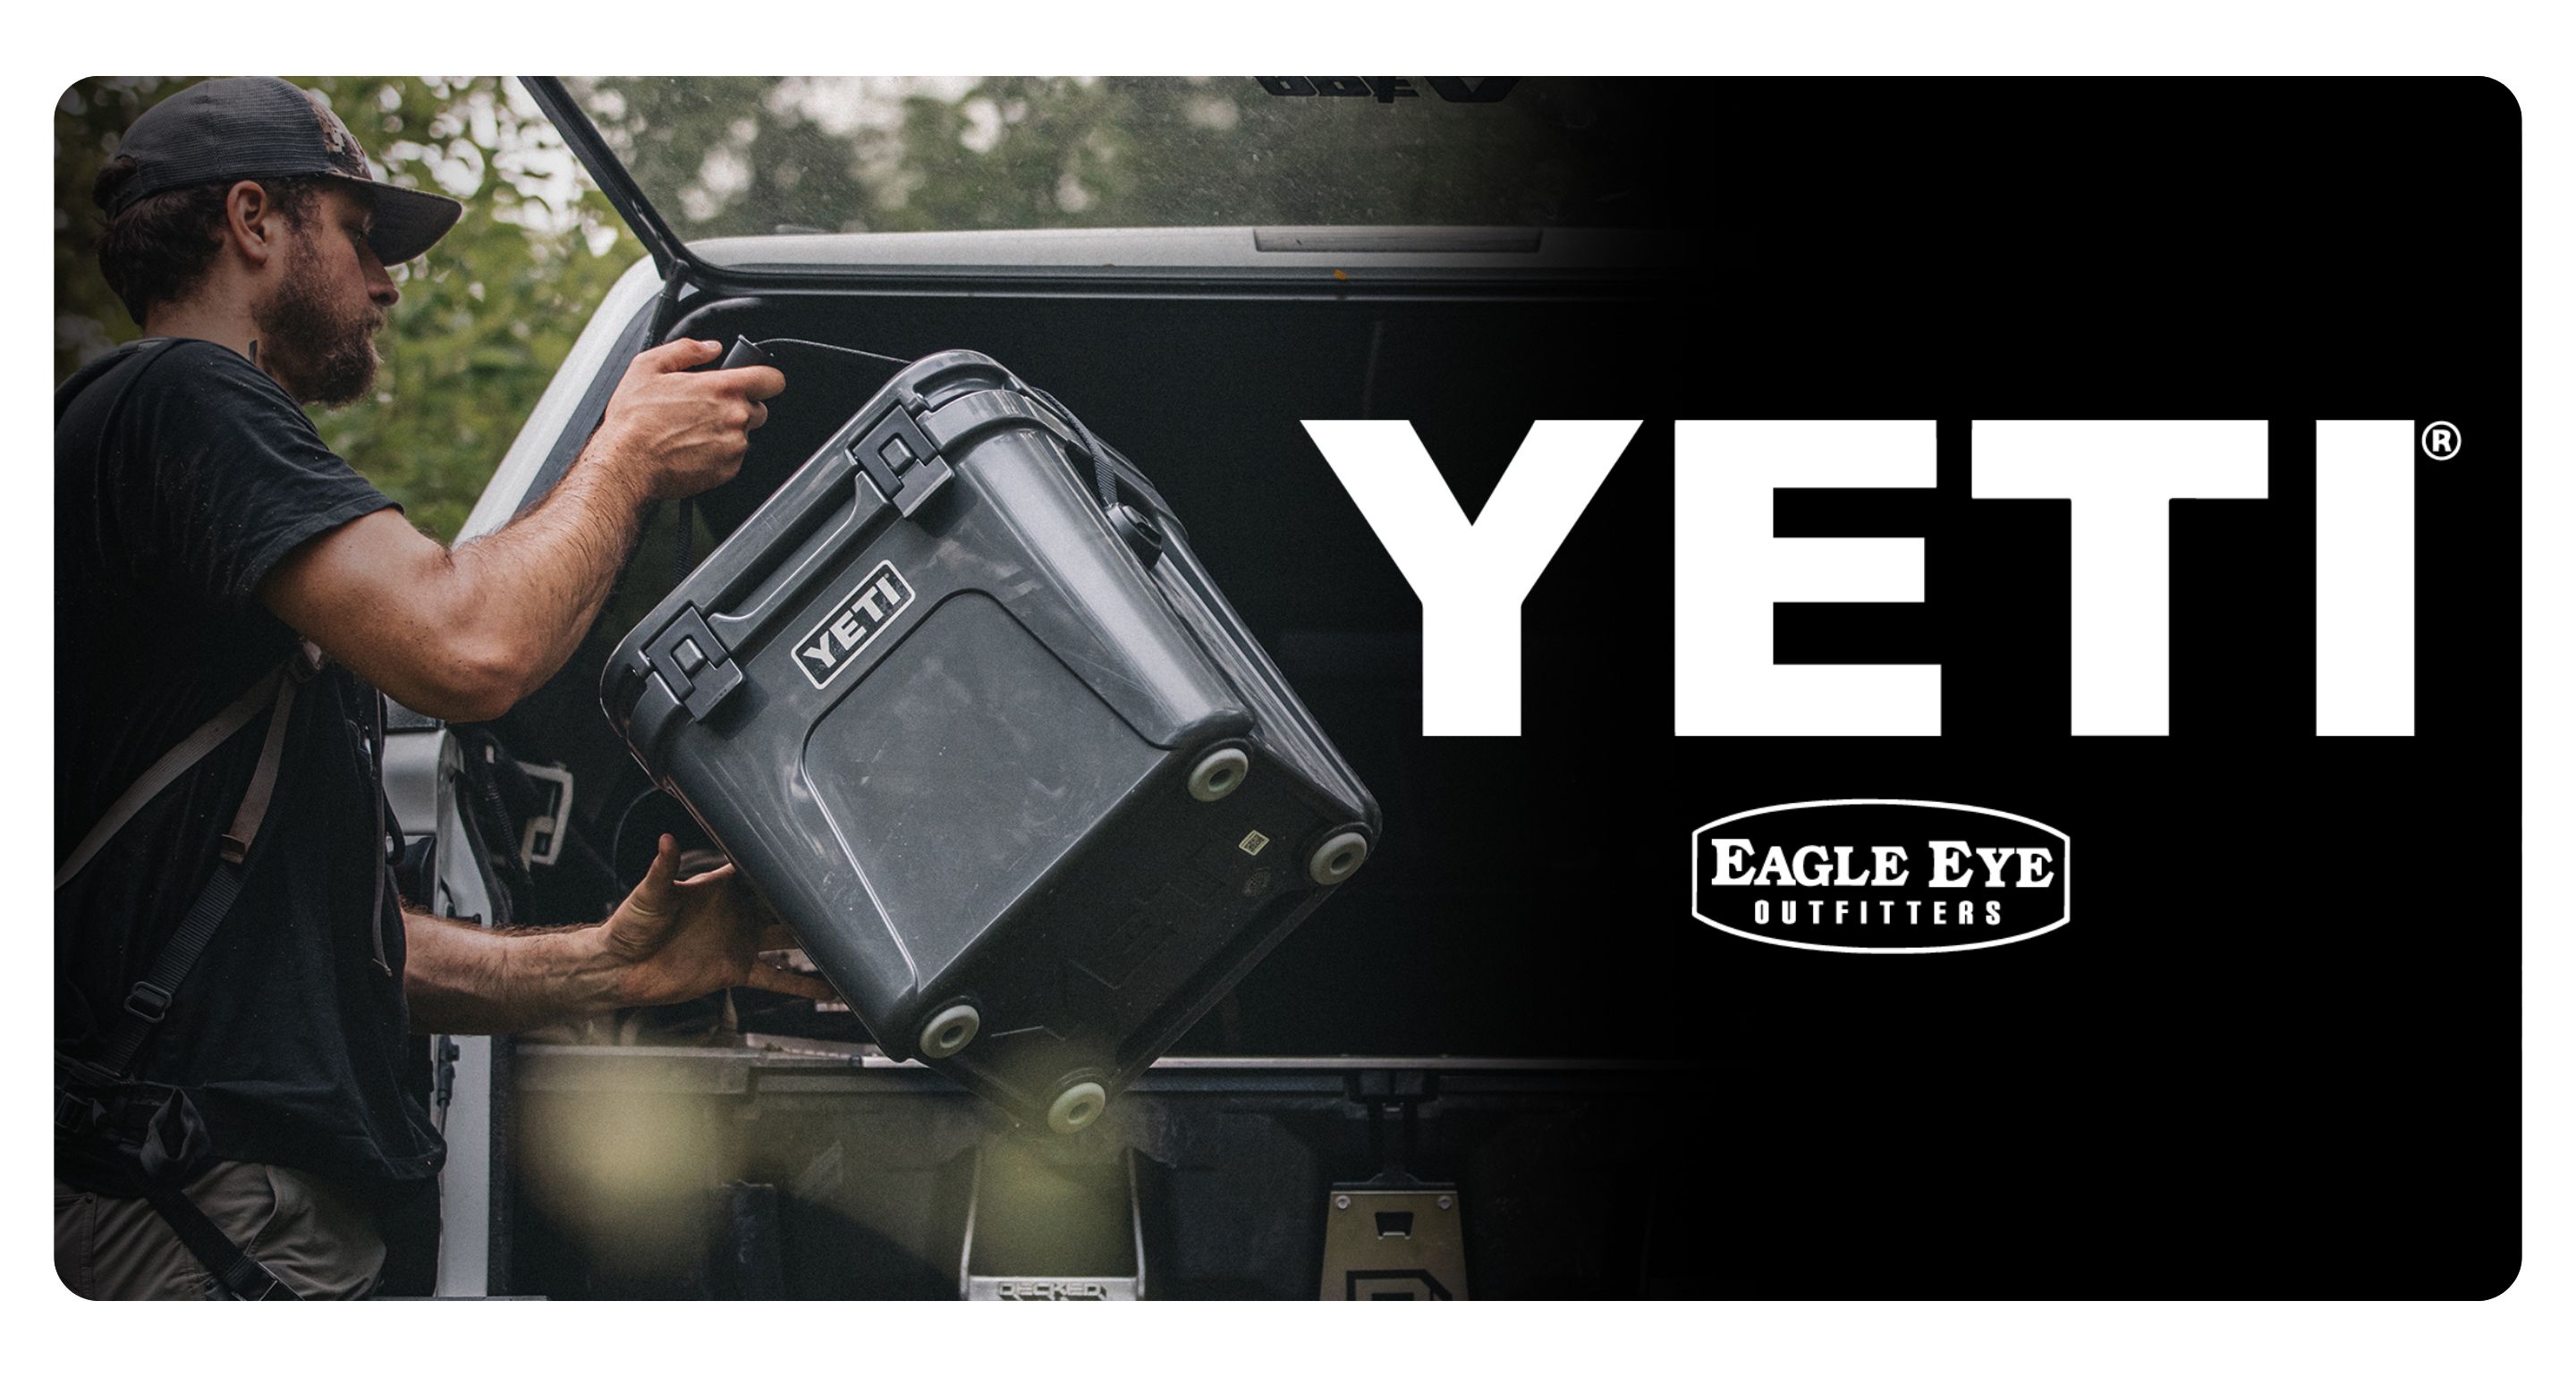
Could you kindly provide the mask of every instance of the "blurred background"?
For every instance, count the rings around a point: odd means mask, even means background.
[[[567,83],[650,198],[684,236],[1232,225],[1596,225],[1636,223],[1656,199],[1615,133],[1638,122],[1642,88],[1574,79],[1515,79],[1510,102],[1488,103],[1413,89],[1394,112],[1372,99],[1297,98],[1242,78],[882,77],[572,78]],[[405,298],[378,344],[386,362],[374,400],[315,417],[325,440],[441,541],[452,541],[483,484],[609,285],[645,252],[518,83],[507,77],[288,77],[327,100],[392,183],[443,192],[469,207],[458,227],[424,258],[394,271]],[[200,77],[89,77],[64,91],[55,111],[55,382],[139,331],[98,276],[92,180],[136,115]]]

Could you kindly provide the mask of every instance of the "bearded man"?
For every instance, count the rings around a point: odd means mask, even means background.
[[[350,132],[317,100],[277,78],[235,78],[191,86],[138,118],[93,191],[107,222],[100,266],[146,337],[86,366],[56,394],[56,857],[57,1269],[85,1297],[319,1298],[367,1295],[384,1265],[390,1205],[432,1190],[445,1148],[404,1078],[409,1033],[502,1031],[746,984],[829,998],[828,986],[760,963],[757,952],[780,943],[726,870],[680,883],[669,836],[644,883],[602,925],[513,936],[436,918],[399,902],[388,879],[379,692],[432,718],[496,717],[559,670],[599,611],[649,506],[729,479],[784,378],[768,367],[686,373],[718,355],[716,344],[678,340],[636,358],[583,454],[546,498],[497,533],[445,550],[325,446],[303,409],[368,396],[378,363],[371,340],[400,296],[385,267],[426,251],[462,213],[457,202],[379,182]]]

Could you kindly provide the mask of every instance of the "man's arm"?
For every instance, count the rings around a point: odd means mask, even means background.
[[[729,866],[685,881],[677,880],[677,847],[666,834],[645,879],[604,923],[584,928],[497,931],[440,918],[405,906],[405,989],[412,1032],[469,1034],[517,1031],[624,1008],[673,1003],[736,985],[818,999],[837,999],[829,985],[813,976],[770,967],[757,954],[796,945],[785,929],[766,923]]]
[[[612,397],[600,429],[546,499],[498,531],[448,551],[387,509],[320,536],[281,561],[259,587],[261,599],[284,621],[394,699],[428,716],[467,721],[495,718],[558,671],[596,616],[638,532],[648,502],[691,495],[732,477],[784,378],[764,366],[695,374],[679,371],[717,357],[721,345],[684,339],[638,355]]]

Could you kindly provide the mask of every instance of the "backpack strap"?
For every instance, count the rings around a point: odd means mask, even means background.
[[[223,711],[168,752],[124,792],[57,873],[57,889],[77,875],[141,808],[255,717],[264,697],[273,705],[269,725],[248,789],[224,835],[218,864],[145,975],[129,993],[93,1064],[110,1078],[123,1078],[150,1031],[164,1019],[174,995],[240,893],[243,865],[273,795],[293,707],[300,688],[319,668],[319,649],[305,640],[288,660],[271,671]]]
[[[231,1299],[250,1301],[302,1299],[223,1231],[176,1185],[156,1181],[149,1184],[144,1196],[195,1257],[224,1285]]]
[[[145,805],[255,718],[264,703],[272,708],[270,723],[246,793],[223,837],[218,865],[146,975],[131,991],[98,1059],[85,1062],[57,1051],[57,1133],[90,1134],[104,1126],[86,1122],[104,1111],[74,1086],[102,1092],[121,1085],[134,1058],[241,891],[241,869],[273,795],[297,691],[319,670],[320,652],[312,642],[300,640],[296,651],[151,765],[117,799],[57,869],[56,890],[78,875]],[[204,1214],[179,1184],[199,1160],[202,1139],[185,1096],[172,1095],[145,1129],[133,1165],[141,1192],[190,1252],[220,1283],[231,1299],[301,1299]],[[71,402],[105,377],[116,377],[111,406],[141,371],[132,361],[156,356],[165,340],[145,341],[120,358],[77,376],[56,393],[57,421]]]
[[[137,812],[205,757],[247,725],[262,708],[291,694],[287,663],[282,662],[243,691],[238,697],[154,762],[113,803],[58,868],[55,883],[57,891],[80,873]],[[267,750],[263,749],[262,766],[274,765]],[[256,814],[249,820],[254,831],[261,817]],[[279,730],[273,721],[270,736],[275,741]],[[226,842],[229,853],[233,834],[228,828]],[[261,781],[255,776],[252,790],[257,793]],[[274,770],[270,769],[268,783],[273,785]]]
[[[177,991],[240,894],[243,865],[274,790],[287,729],[299,688],[318,669],[319,648],[301,641],[297,652],[157,762],[119,799],[57,875],[57,887],[78,873],[142,806],[252,719],[264,698],[272,703],[272,718],[247,792],[224,835],[217,865],[143,979],[133,987],[107,1033],[99,1056],[86,1062],[57,1052],[57,1135],[99,1131],[103,1109],[83,1090],[111,1092],[122,1085],[147,1036],[163,1020]],[[194,1257],[238,1300],[301,1299],[200,1210],[180,1186],[199,1160],[203,1140],[185,1096],[168,1097],[133,1148],[135,1184]]]
[[[252,684],[222,710],[158,759],[113,804],[57,868],[57,891],[81,872],[104,846],[143,806],[255,717],[262,705],[278,698],[288,664],[284,664]],[[170,337],[150,337],[118,347],[80,370],[54,393],[57,426],[74,402],[89,396],[98,405],[113,408],[155,360],[164,356],[172,346],[187,342]],[[260,804],[246,819],[254,833],[266,809],[266,785],[274,785],[273,752],[283,743],[273,723],[269,751],[262,755],[266,781],[255,776],[251,792]],[[318,666],[318,650],[308,642],[299,643],[298,657]],[[242,819],[226,833],[228,851]]]
[[[181,1184],[201,1173],[207,1161],[205,1127],[188,1097],[165,1087],[139,1087],[103,1076],[95,1067],[59,1052],[55,1053],[57,1177],[63,1179],[67,1142],[77,1166],[69,1176],[79,1189],[146,1199],[188,1250],[222,1285],[221,1299],[294,1300],[302,1298],[241,1247],[186,1194]],[[167,1092],[141,1098],[121,1092],[138,1090]]]

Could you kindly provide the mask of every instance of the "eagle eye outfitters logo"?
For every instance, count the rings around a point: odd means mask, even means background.
[[[2023,941],[2063,927],[2071,919],[2068,834],[2030,818],[1970,805],[1910,800],[1850,799],[1772,805],[1719,818],[1693,833],[1692,914],[1705,924],[1733,935],[1779,946],[1849,953],[1920,953],[1975,950]]]

